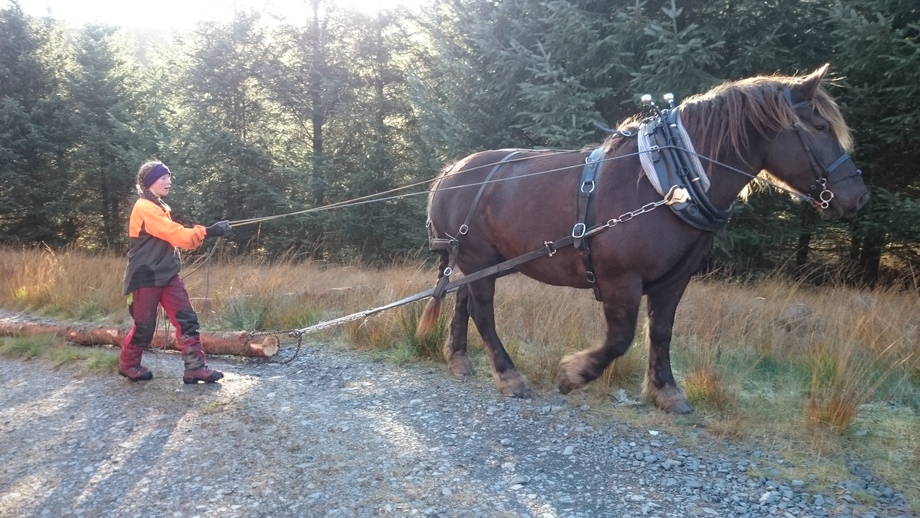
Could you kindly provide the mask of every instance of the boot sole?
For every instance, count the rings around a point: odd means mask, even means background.
[[[210,383],[214,383],[219,380],[223,378],[223,374],[218,375],[213,376],[204,379],[198,378],[183,378],[183,384],[196,384],[199,382]]]
[[[154,377],[150,371],[142,375],[137,377],[133,377],[121,371],[118,371],[118,374],[124,377],[133,382],[142,381],[146,381],[150,380]]]

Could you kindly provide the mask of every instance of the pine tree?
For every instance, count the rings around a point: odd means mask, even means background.
[[[88,24],[76,36],[76,66],[69,84],[75,127],[79,128],[70,157],[72,177],[67,194],[76,210],[80,231],[80,242],[85,248],[126,242],[124,226],[130,206],[129,201],[134,190],[135,170],[156,147],[151,145],[152,125],[143,112],[141,100],[143,81],[139,67],[134,59],[135,51],[132,40],[114,27]]]
[[[51,20],[35,20],[25,15],[16,1],[11,6],[0,11],[0,241],[42,242],[53,245],[66,243],[74,238],[76,231],[73,219],[73,208],[67,205],[64,194],[69,183],[66,157],[73,136],[69,114],[62,91],[62,77],[71,62],[64,51],[62,32]]]

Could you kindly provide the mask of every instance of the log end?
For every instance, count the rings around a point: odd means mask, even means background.
[[[260,351],[262,356],[269,357],[274,356],[279,351],[280,341],[275,335],[266,335],[261,343],[251,343],[250,346],[254,351]]]

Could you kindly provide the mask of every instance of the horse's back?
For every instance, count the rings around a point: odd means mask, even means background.
[[[436,183],[429,201],[429,219],[438,231],[452,234],[465,224],[472,230],[478,230],[478,239],[493,237],[490,241],[501,240],[507,243],[500,235],[510,232],[518,235],[531,233],[536,228],[555,234],[571,227],[574,221],[578,179],[584,164],[584,153],[501,149],[475,153],[454,164]]]

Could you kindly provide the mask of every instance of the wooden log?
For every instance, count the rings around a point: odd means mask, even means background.
[[[58,324],[41,321],[19,322],[2,319],[0,323],[0,336],[22,336],[40,334],[53,334],[79,345],[107,345],[120,346],[130,329],[125,329],[87,324],[75,325]],[[254,343],[248,340],[249,336],[247,332],[200,332],[200,338],[205,352],[209,354],[245,356],[250,357],[272,357],[279,351],[280,340],[274,335],[263,335],[255,338],[261,341]],[[172,350],[178,350],[175,344],[175,336],[173,332],[167,336],[161,331],[156,331],[152,346]]]

